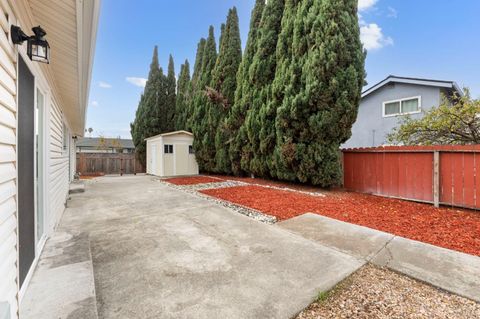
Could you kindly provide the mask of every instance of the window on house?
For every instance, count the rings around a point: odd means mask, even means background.
[[[384,113],[383,116],[392,116],[404,114],[409,114],[419,112],[421,107],[420,102],[420,97],[411,97],[413,98],[408,98],[391,101],[385,102],[383,104],[383,109]]]
[[[194,154],[193,146],[191,145],[189,145],[189,154]]]
[[[389,103],[385,103],[385,115],[390,115],[399,114],[400,112],[400,102],[391,102]]]
[[[165,144],[164,147],[164,153],[167,154],[173,154],[173,145],[167,144]]]

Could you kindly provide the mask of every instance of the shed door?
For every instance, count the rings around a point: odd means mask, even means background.
[[[35,138],[34,124],[35,114],[35,92],[34,77],[21,57],[19,57],[18,70],[18,148],[18,207],[19,241],[19,264],[20,286],[22,285],[35,257],[35,203],[34,178],[35,148],[34,144]]]
[[[189,175],[190,173],[188,169],[189,153],[189,149],[187,144],[175,144],[175,152],[174,150],[175,158],[175,175]]]

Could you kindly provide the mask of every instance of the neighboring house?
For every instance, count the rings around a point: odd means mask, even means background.
[[[96,0],[64,0],[60,1],[44,0],[0,0],[0,206],[0,317],[18,318],[19,305],[47,237],[53,232],[65,208],[70,184],[75,172],[75,136],[83,136],[100,3]],[[31,37],[28,41],[13,25],[20,27],[27,36],[33,35],[32,28],[39,25],[45,30],[51,53],[48,64],[31,61],[37,58],[27,52],[27,46],[33,48],[30,52],[42,54],[45,50],[36,51]],[[18,44],[13,43],[16,34]]]
[[[76,148],[78,153],[135,153],[135,147],[133,141],[129,139],[111,138],[105,138],[101,137],[95,138],[88,137],[78,138],[76,144]]]
[[[384,80],[376,84],[362,93],[362,99],[359,107],[357,119],[352,128],[352,136],[341,148],[366,147],[380,146],[387,144],[386,137],[399,123],[402,116],[408,114],[413,118],[421,118],[423,115],[422,111],[427,111],[435,106],[439,106],[442,94],[450,98],[455,94],[463,95],[462,91],[454,81],[446,81],[400,77],[390,75]]]

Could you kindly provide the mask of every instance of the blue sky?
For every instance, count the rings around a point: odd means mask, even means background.
[[[87,117],[87,126],[94,129],[92,136],[102,136],[130,138],[129,124],[133,119],[148,71],[154,44],[159,46],[159,61],[165,70],[170,52],[174,56],[177,75],[184,60],[188,59],[193,67],[198,39],[207,36],[209,24],[214,25],[218,42],[220,24],[224,22],[229,8],[236,5],[238,11],[243,47],[247,38],[250,15],[255,0],[178,0],[174,1],[160,0],[102,0],[102,5]],[[473,97],[480,97],[480,42],[478,38],[480,27],[478,16],[480,0],[461,0],[457,1],[439,0],[359,0],[359,16],[363,42],[368,51],[366,66],[368,87],[391,74],[402,76],[420,77],[458,81],[458,85],[470,87]]]

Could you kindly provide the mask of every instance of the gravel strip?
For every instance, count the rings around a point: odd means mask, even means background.
[[[214,189],[231,187],[240,186],[245,186],[249,184],[247,184],[242,182],[232,181],[221,181],[219,182],[205,183],[201,184],[187,185],[177,185],[175,186],[180,186],[183,190],[190,191],[199,191],[207,189]]]
[[[198,192],[200,190],[215,188],[222,188],[238,186],[244,186],[248,184],[242,182],[232,181],[228,181],[211,183],[191,185],[176,185],[165,181],[161,179],[156,179],[159,181],[170,187],[186,192],[198,197],[203,198],[215,203],[231,209],[236,212],[247,216],[255,220],[268,224],[274,224],[278,221],[276,217],[264,214],[262,212],[239,205],[203,194]]]
[[[429,318],[480,318],[480,304],[465,298],[445,292],[410,278],[385,269],[367,265],[348,278],[327,294],[319,297],[319,301],[315,302],[297,316],[296,319],[330,318]]]

